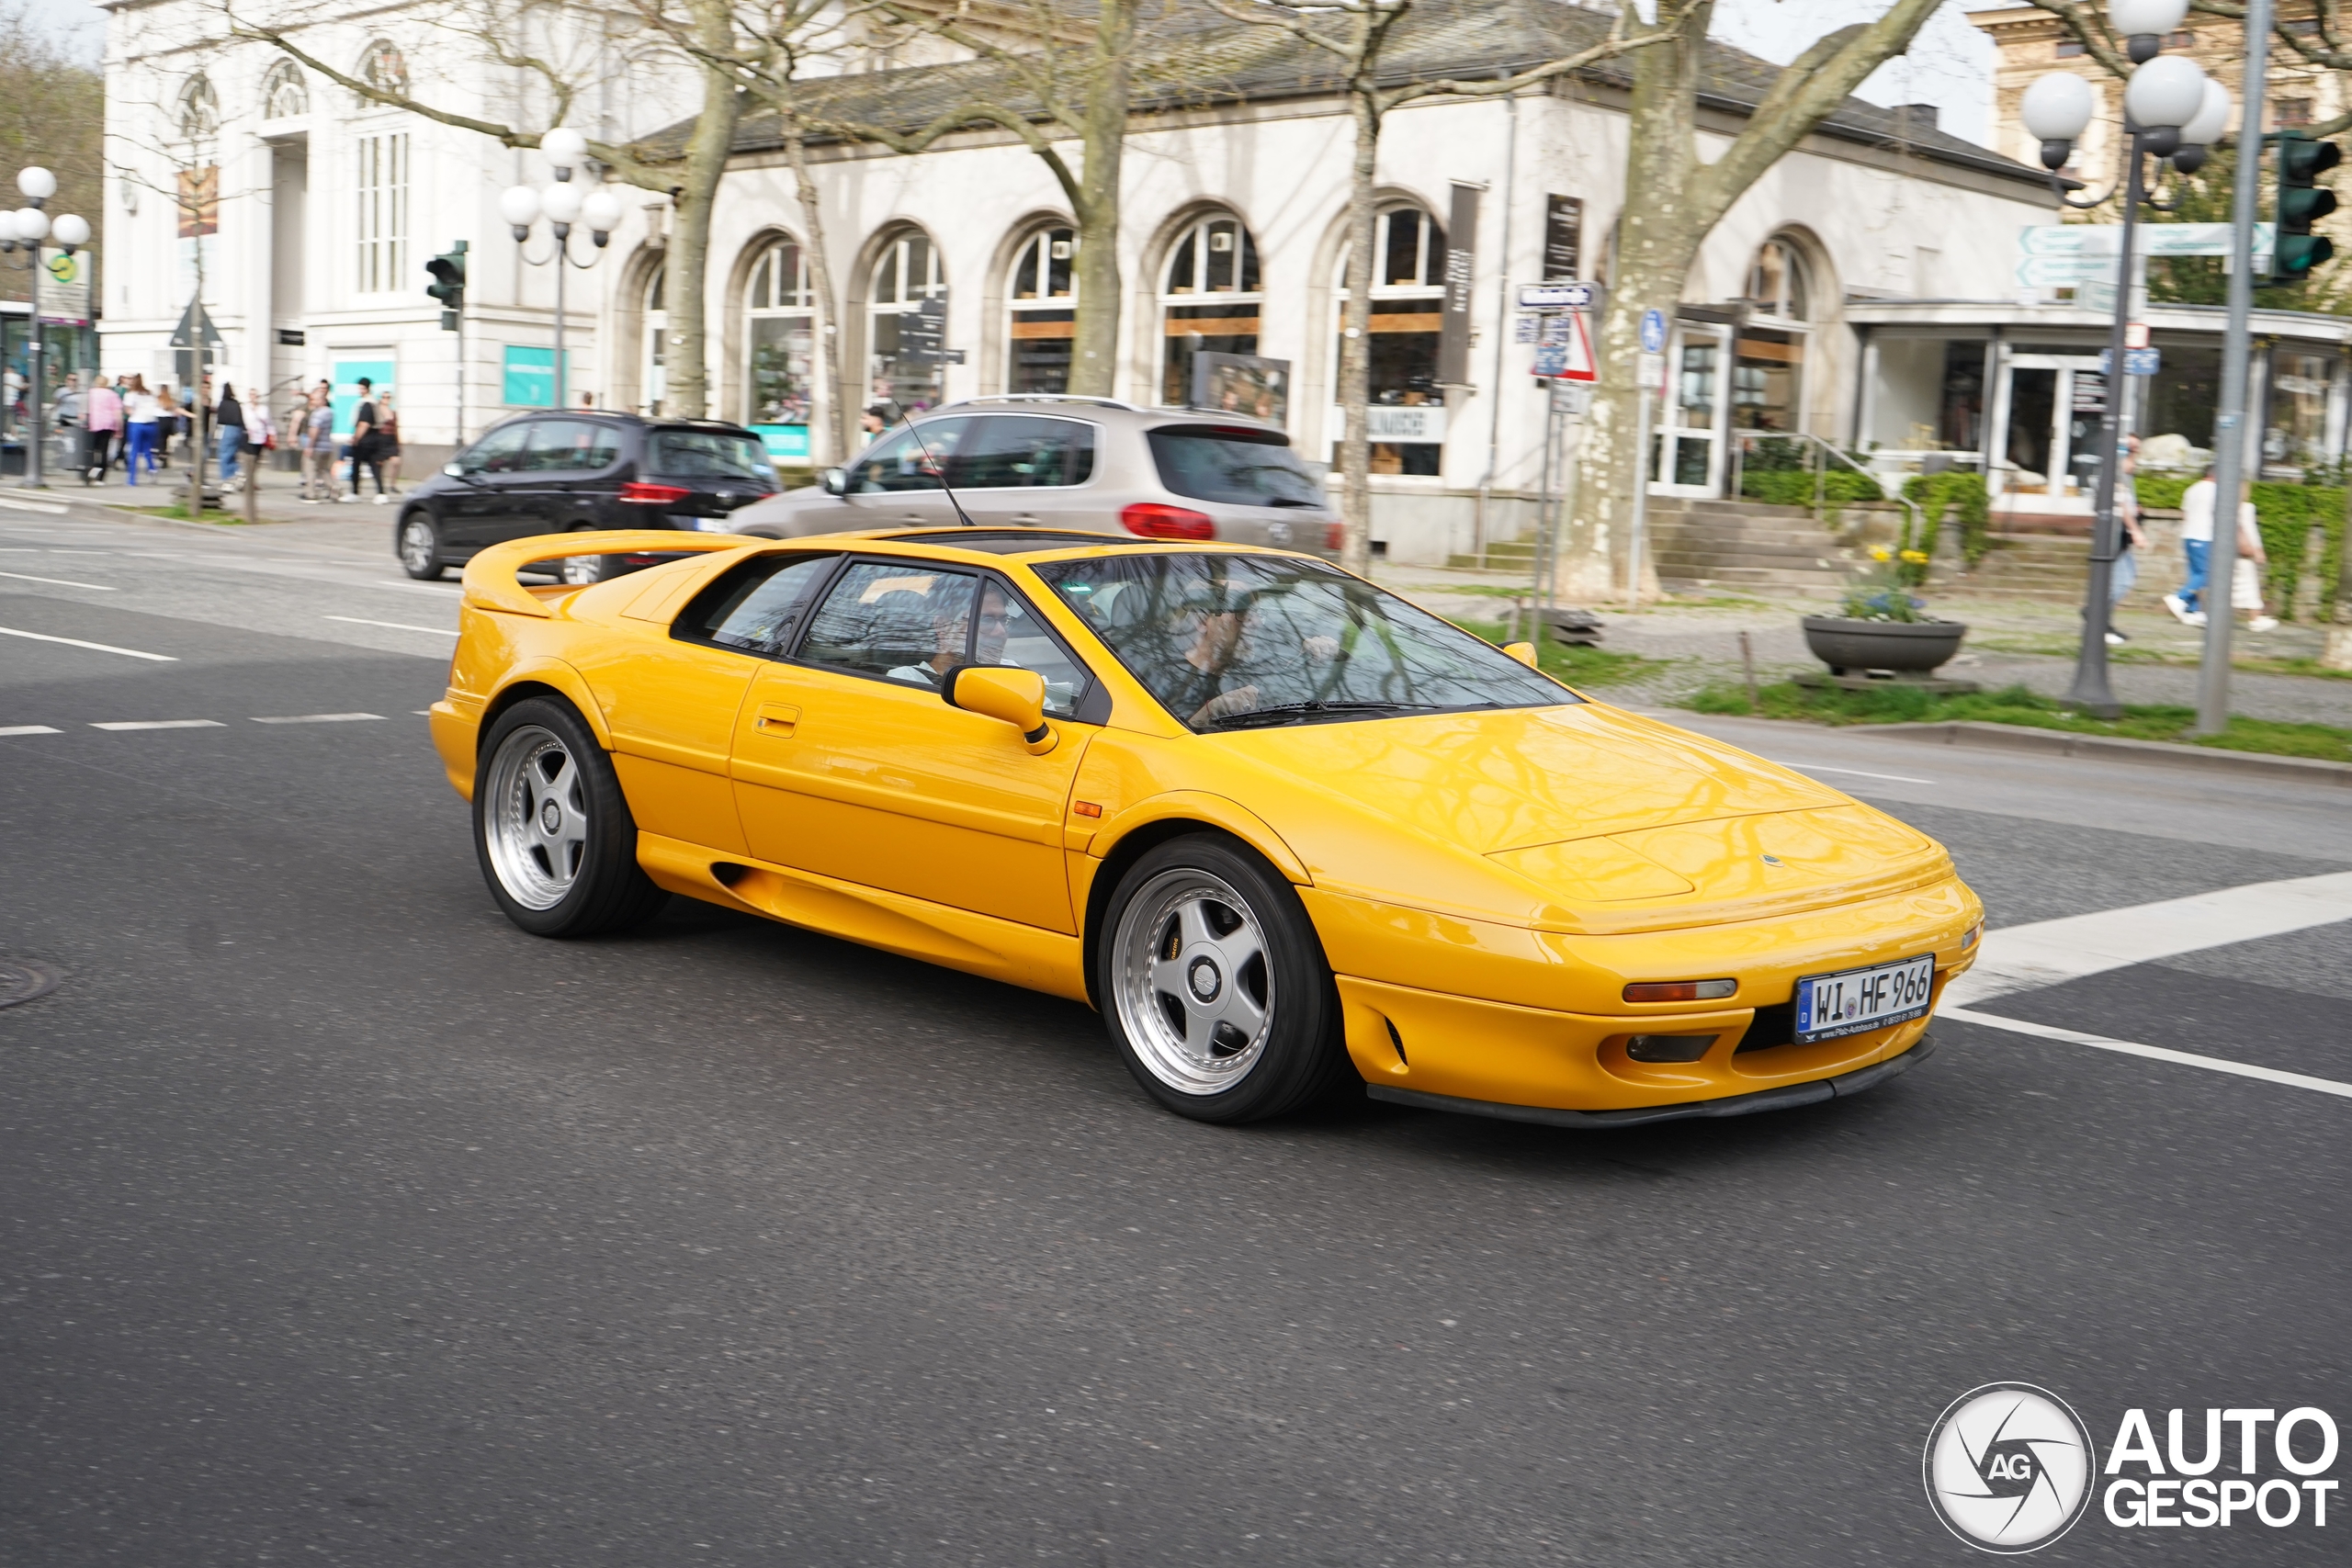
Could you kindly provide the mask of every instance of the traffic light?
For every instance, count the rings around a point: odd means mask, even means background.
[[[458,331],[460,313],[463,308],[466,276],[466,257],[469,243],[461,239],[455,243],[451,251],[435,257],[424,265],[434,281],[425,291],[441,303],[443,310],[441,325],[444,330]]]
[[[2273,274],[2274,282],[2290,283],[2304,280],[2314,267],[2333,258],[2333,242],[2312,232],[2314,222],[2337,210],[2337,198],[2332,190],[2316,186],[2316,177],[2342,163],[2342,152],[2335,142],[2312,140],[2299,133],[2281,133],[2279,140],[2276,245]]]

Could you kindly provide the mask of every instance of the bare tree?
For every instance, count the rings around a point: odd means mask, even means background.
[[[99,71],[76,60],[44,35],[29,19],[26,6],[21,3],[0,9],[0,161],[9,172],[30,164],[49,167],[60,182],[51,210],[79,213],[96,223],[101,217],[104,80]],[[14,266],[0,270],[0,294],[13,299],[25,297],[25,275]],[[19,200],[11,186],[5,194],[9,206]]]
[[[1397,108],[1440,97],[1472,98],[1511,95],[1621,53],[1671,37],[1672,8],[1656,26],[1642,24],[1631,8],[1618,12],[1603,38],[1511,73],[1473,82],[1451,77],[1390,81],[1385,60],[1390,43],[1414,6],[1412,0],[1209,0],[1215,9],[1238,22],[1277,29],[1327,57],[1336,65],[1355,129],[1349,197],[1349,242],[1339,376],[1345,426],[1341,446],[1342,508],[1347,531],[1342,564],[1364,571],[1370,563],[1370,444],[1369,440],[1370,302],[1377,206],[1377,163],[1386,117]],[[1672,0],[1687,7],[1699,0]]]
[[[1577,450],[1577,500],[1572,543],[1589,558],[1606,539],[1612,553],[1623,547],[1626,530],[1611,525],[1629,514],[1636,486],[1646,482],[1645,454],[1634,451],[1639,325],[1646,310],[1671,311],[1679,299],[1701,245],[1736,201],[1767,171],[1841,105],[1879,65],[1905,52],[1939,0],[1897,0],[1873,22],[1839,28],[1817,40],[1780,73],[1748,114],[1743,130],[1713,163],[1700,157],[1695,127],[1712,0],[1702,0],[1658,20],[1669,37],[1633,53],[1624,205],[1597,352],[1600,376],[1591,413]],[[1586,592],[1606,592],[1614,573],[1581,583]]]
[[[682,145],[645,137],[622,145],[590,138],[590,153],[620,183],[668,196],[676,216],[665,268],[665,301],[673,349],[665,400],[688,417],[703,415],[710,407],[706,301],[711,215],[741,109],[735,82],[724,72],[698,58],[683,63],[699,76],[700,107]],[[518,73],[545,95],[548,130],[565,124],[574,104],[604,66],[600,37],[587,49],[575,48],[582,26],[600,15],[533,0],[454,0],[414,19],[468,41],[484,62]],[[266,43],[358,97],[488,137],[509,148],[537,148],[543,133],[426,101],[404,83],[370,78],[329,65],[301,40],[315,24],[304,18],[251,21],[237,14],[236,0],[219,0],[232,37]],[[680,34],[695,39],[699,52],[721,53],[730,44],[734,17],[727,0],[678,0]]]

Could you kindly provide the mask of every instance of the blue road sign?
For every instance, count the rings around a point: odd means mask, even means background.
[[[2127,348],[2125,352],[2126,375],[2136,376],[2154,376],[2161,371],[2161,351],[2154,347],[2142,348]],[[2102,376],[2108,374],[2111,367],[2110,351],[2101,350],[2099,355],[2099,371]]]
[[[1652,309],[1645,311],[1640,327],[1640,344],[1643,352],[1656,354],[1664,352],[1668,337],[1667,318],[1662,310]]]

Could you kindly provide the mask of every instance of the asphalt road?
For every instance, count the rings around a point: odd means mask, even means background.
[[[2352,1415],[2352,1099],[1985,1027],[1941,1021],[1933,1060],[1872,1094],[1789,1112],[1596,1135],[1364,1104],[1238,1133],[1185,1123],[1148,1106],[1082,1009],[681,901],[641,934],[578,945],[531,940],[496,915],[417,712],[439,694],[456,592],[400,580],[379,536],[233,536],[0,509],[0,953],[62,968],[57,992],[0,1014],[0,1560],[31,1564],[1382,1564],[1906,1563],[1973,1561],[1924,1502],[1919,1456],[1931,1422],[1963,1390],[2014,1378],[2059,1392],[2107,1445],[2124,1409],[2251,1405]],[[1942,837],[2005,928],[2352,867],[2352,815],[2343,791],[1724,725]],[[1979,1004],[2011,1018],[2352,1083],[2352,926],[2340,923],[2131,966]],[[2339,1562],[2351,1501],[2325,1527],[2121,1529],[2092,1513],[2044,1562]]]

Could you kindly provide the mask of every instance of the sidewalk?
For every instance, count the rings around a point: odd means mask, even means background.
[[[1677,599],[1634,615],[1602,609],[1604,649],[1661,661],[1598,690],[1611,701],[1650,706],[1676,706],[1704,685],[1743,680],[1738,633],[1748,631],[1759,684],[1823,668],[1806,649],[1798,617],[1833,608],[1818,598],[1756,592]],[[1943,671],[1992,691],[2018,683],[2046,695],[2062,696],[2071,687],[2081,618],[2073,606],[2030,601],[1952,596],[1932,600],[1929,613],[1967,622],[1971,629],[1962,651]],[[2196,705],[2202,633],[2179,624],[2159,606],[2138,604],[2134,596],[2117,618],[2131,643],[2110,650],[2110,683],[2123,703]],[[2245,717],[2352,727],[2352,679],[2236,671],[2231,676],[2231,710]],[[1508,574],[1374,563],[1380,583],[1449,618],[1498,622],[1528,580]],[[2232,644],[2236,658],[2316,658],[2324,636],[2315,625],[2283,623],[2275,631],[2255,636],[2240,626]]]
[[[142,474],[139,485],[129,485],[119,465],[101,484],[85,485],[77,472],[52,473],[48,478],[45,498],[56,502],[93,502],[119,508],[151,513],[186,503],[187,471],[183,464],[151,474]],[[362,473],[368,494],[358,502],[307,503],[300,499],[300,474],[278,469],[266,463],[262,468],[256,511],[261,524],[284,524],[346,514],[357,519],[376,512],[374,484]],[[221,504],[232,521],[242,521],[245,508],[243,473],[221,497]],[[404,473],[393,486],[396,492],[408,490],[430,474]],[[213,488],[220,489],[216,466],[207,464],[207,477]],[[387,529],[393,502],[382,505]],[[348,464],[337,464],[338,483],[344,479]]]

